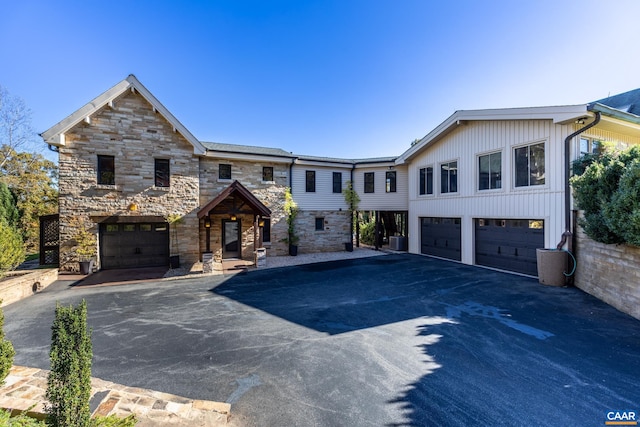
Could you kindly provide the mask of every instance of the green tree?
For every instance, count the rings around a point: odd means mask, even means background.
[[[12,270],[25,260],[25,256],[24,247],[21,234],[13,227],[8,224],[3,218],[0,218],[0,277],[2,277],[6,271]]]
[[[56,305],[55,318],[52,328],[52,341],[50,353],[51,369],[48,379],[48,387],[46,393],[49,404],[46,408],[48,425],[58,427],[88,427],[91,423],[89,403],[91,392],[91,363],[92,355],[91,332],[87,326],[87,306],[84,299],[77,307]]]
[[[9,373],[10,369],[12,366],[15,353],[14,349],[11,342],[5,339],[4,330],[4,315],[2,310],[0,307],[0,386],[4,384],[5,379]]]
[[[18,227],[21,231],[27,252],[33,253],[38,251],[39,239],[39,216],[56,213],[58,196],[57,185],[57,169],[56,165],[39,154],[24,152],[19,153],[12,150],[8,150],[11,154],[8,159],[0,169],[0,181],[8,187],[16,198],[16,203],[20,217]]]
[[[0,182],[0,219],[4,218],[8,224],[15,227],[17,224],[19,219],[19,215],[17,207],[15,198],[11,192],[8,187],[4,182]]]

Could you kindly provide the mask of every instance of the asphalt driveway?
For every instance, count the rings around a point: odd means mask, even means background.
[[[114,382],[158,390],[193,398],[231,402],[233,426],[463,426],[476,425],[603,426],[608,410],[640,410],[640,323],[577,289],[546,287],[531,279],[414,255],[392,255],[370,258],[250,272],[230,277],[217,276],[116,286],[71,288],[63,281],[30,298],[5,307],[5,332],[17,350],[16,363],[47,369],[50,331],[56,301],[66,304],[87,300],[94,347],[93,375]]]

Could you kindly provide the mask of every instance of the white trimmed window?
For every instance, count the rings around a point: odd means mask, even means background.
[[[518,147],[514,149],[515,171],[515,187],[536,186],[545,184],[545,142]]]

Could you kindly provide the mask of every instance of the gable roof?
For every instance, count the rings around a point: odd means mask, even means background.
[[[135,91],[141,95],[147,102],[173,126],[174,131],[178,132],[194,147],[194,154],[204,154],[206,149],[177,119],[140,82],[132,73],[126,78],[91,101],[40,135],[48,144],[56,146],[64,146],[66,142],[64,134],[84,120],[88,121],[90,117],[104,107],[113,105],[114,100],[129,90]]]
[[[197,214],[198,218],[202,218],[208,215],[209,212],[231,195],[237,195],[246,203],[251,207],[253,211],[264,217],[270,217],[271,213],[270,209],[268,208],[248,190],[236,180],[209,202],[200,209]]]
[[[420,153],[424,148],[433,144],[461,125],[463,125],[468,121],[491,121],[514,120],[551,120],[557,124],[570,123],[578,119],[588,116],[587,109],[587,104],[546,107],[513,108],[503,109],[468,110],[460,110],[455,112],[448,118],[420,140],[414,144],[395,160],[397,165],[404,164]]]
[[[640,88],[612,96],[593,102],[593,104],[601,104],[636,116],[640,116]]]
[[[219,152],[238,154],[247,154],[275,157],[295,158],[293,154],[282,149],[265,147],[232,144],[211,142],[202,142],[202,144],[207,150]]]

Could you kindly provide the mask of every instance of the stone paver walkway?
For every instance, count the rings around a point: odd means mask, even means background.
[[[112,383],[96,378],[92,378],[92,396],[90,404],[93,415],[108,415],[113,414],[124,417],[134,413],[138,420],[137,427],[166,426],[227,426],[230,414],[230,404],[210,401],[189,399],[169,394]],[[22,411],[28,410],[36,414],[44,414],[44,408],[48,371],[30,367],[13,366],[0,391],[0,408]]]

